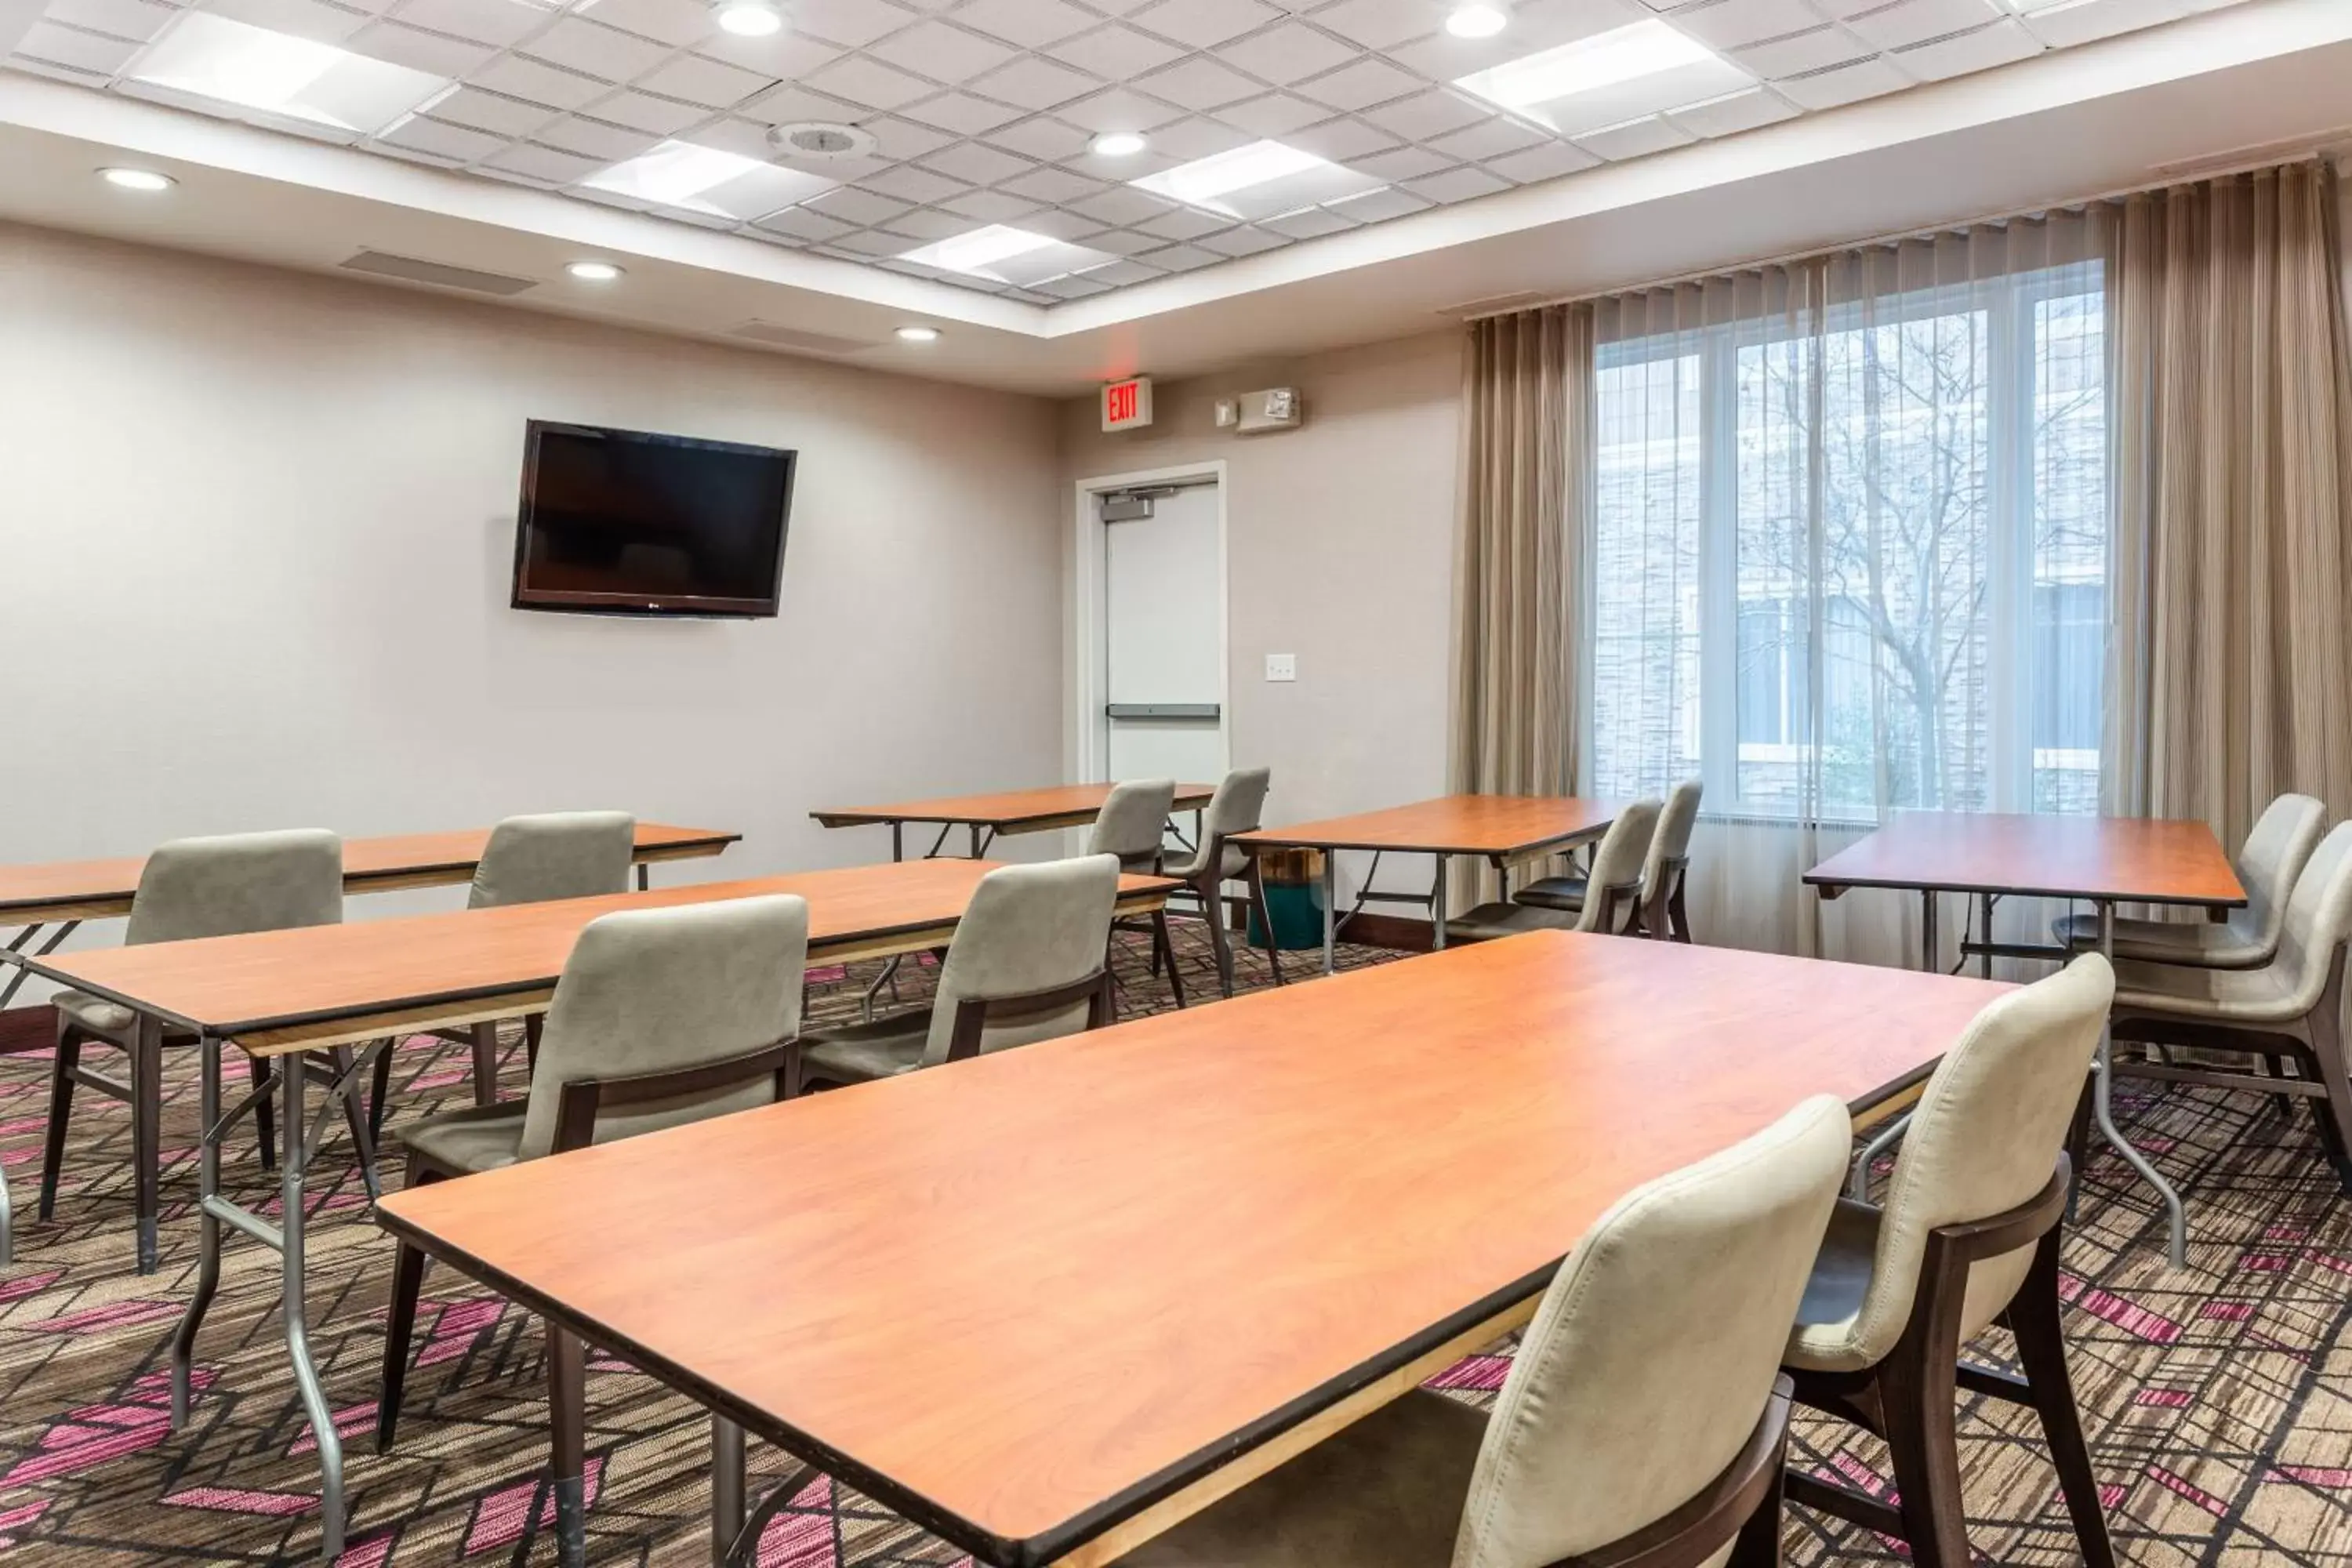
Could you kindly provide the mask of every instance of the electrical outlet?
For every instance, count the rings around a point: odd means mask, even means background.
[[[1296,656],[1292,654],[1267,654],[1265,658],[1265,679],[1270,682],[1288,682],[1297,680],[1297,666]]]

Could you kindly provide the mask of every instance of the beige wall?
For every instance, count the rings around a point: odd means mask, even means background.
[[[1055,780],[1063,757],[1061,525],[1052,404],[631,332],[367,285],[0,226],[0,653],[12,683],[0,755],[0,862],[142,850],[172,835],[319,824],[354,834],[473,824],[530,809],[610,805],[748,834],[724,860],[662,877],[749,872],[887,857],[878,830],[821,831],[806,816],[814,805]],[[517,612],[507,605],[524,421],[537,416],[794,447],[802,453],[779,619],[744,623],[658,622]]]
[[[1066,572],[1076,572],[1075,487],[1079,479],[1220,458],[1227,463],[1231,754],[1235,764],[1269,764],[1275,772],[1269,821],[1294,821],[1425,798],[1445,788],[1462,336],[1453,327],[1430,335],[1155,388],[1155,425],[1148,431],[1105,437],[1093,401],[1063,405],[1059,523],[1066,536]],[[1294,432],[1243,437],[1213,427],[1214,398],[1278,385],[1297,385],[1304,395],[1305,426]],[[1273,685],[1263,679],[1266,653],[1296,654],[1297,681]],[[1076,756],[1076,667],[1065,677],[1070,757]],[[1426,869],[1390,863],[1382,885],[1426,884]]]

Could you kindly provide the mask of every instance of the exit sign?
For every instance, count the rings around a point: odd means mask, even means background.
[[[1151,382],[1148,376],[1139,376],[1104,385],[1101,391],[1101,430],[1110,432],[1146,427],[1152,424]]]

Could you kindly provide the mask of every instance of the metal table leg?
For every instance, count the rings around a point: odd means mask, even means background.
[[[2102,1138],[2161,1196],[2167,1209],[2170,1263],[2176,1268],[2185,1268],[2185,1208],[2179,1194],[2147,1158],[2126,1140],[2114,1121],[2111,1098],[2113,1078],[2111,1028],[2103,1026],[2094,1067],[2094,1114]],[[2112,900],[2097,902],[2099,951],[2113,962],[2115,910]]]
[[[1981,934],[1979,940],[1983,949],[1979,954],[1979,973],[1982,978],[1990,979],[1993,975],[1993,956],[1990,948],[1994,939],[1992,924],[1995,901],[1994,895],[1981,892],[1979,896],[1979,924]]]
[[[1448,857],[1442,853],[1435,856],[1435,870],[1431,900],[1433,932],[1433,951],[1443,951],[1446,946]]]
[[[635,886],[639,891],[649,890],[649,864],[640,861],[635,866]]]
[[[904,825],[902,821],[894,819],[890,823],[893,864],[902,862],[904,858],[903,831]]]
[[[79,921],[70,920],[61,923],[44,943],[33,951],[33,957],[47,956],[79,928]],[[22,952],[45,928],[39,923],[24,927],[0,957],[11,956]],[[30,972],[18,963],[16,973],[0,992],[0,1008],[5,1008],[30,977]]]
[[[1930,973],[1940,973],[1937,890],[1931,888],[1922,889],[1923,971]]]
[[[586,1559],[584,1535],[584,1347],[575,1335],[550,1322],[546,1326],[546,1348],[552,1446],[552,1489],[560,1568],[584,1568]]]
[[[714,1412],[711,1418],[712,1436],[712,1477],[711,1560],[715,1568],[727,1568],[746,1523],[745,1436],[740,1425]]]
[[[1336,905],[1337,888],[1336,868],[1336,851],[1326,849],[1321,883],[1323,899],[1323,969],[1327,976],[1336,972],[1336,933],[1337,926]]]

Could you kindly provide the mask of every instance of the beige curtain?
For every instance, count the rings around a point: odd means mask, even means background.
[[[2132,197],[2123,202],[2110,270],[2116,490],[2114,623],[2103,808],[2111,814],[2205,818],[2234,846],[2272,795],[2294,789],[2320,796],[2336,817],[2352,811],[2352,635],[2347,635],[2347,533],[2352,522],[2352,363],[2347,343],[2336,177],[2330,166],[2310,162]]]
[[[1593,314],[1587,305],[1546,308],[1472,323],[1466,367],[1451,788],[1461,793],[1571,795],[1580,761],[1578,703],[1583,617],[1580,613],[1581,543],[1590,529],[1591,478],[1575,470],[1592,453]],[[1458,867],[1454,909],[1494,894],[1491,871]]]

